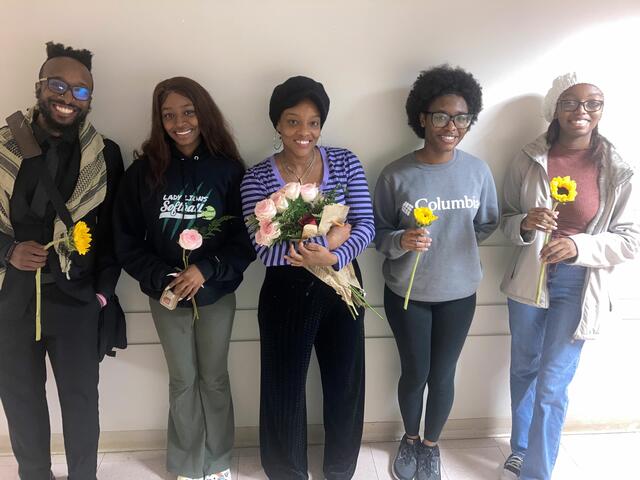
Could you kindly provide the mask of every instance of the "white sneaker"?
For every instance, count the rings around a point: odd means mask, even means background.
[[[214,474],[210,474],[205,476],[204,480],[231,480],[231,476],[230,469]]]
[[[195,478],[187,477],[183,476],[179,476],[178,475],[177,480],[204,480],[203,477]]]

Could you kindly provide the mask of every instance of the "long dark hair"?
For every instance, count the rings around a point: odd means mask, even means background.
[[[591,133],[590,143],[590,147],[589,147],[591,158],[598,162],[601,161],[605,153],[605,140],[599,133],[597,125]],[[547,129],[546,138],[548,144],[551,148],[558,141],[560,134],[560,126],[557,118],[554,118]]]
[[[186,77],[172,77],[161,82],[154,88],[152,103],[152,119],[150,136],[141,146],[142,153],[135,152],[136,158],[144,157],[148,158],[152,176],[148,179],[150,186],[154,189],[161,187],[165,184],[164,175],[171,160],[171,148],[172,140],[166,132],[162,122],[162,106],[168,95],[174,92],[191,100],[194,106],[202,139],[207,148],[212,154],[222,156],[236,161],[244,166],[243,162],[228,126],[221,112],[209,93],[198,82]]]

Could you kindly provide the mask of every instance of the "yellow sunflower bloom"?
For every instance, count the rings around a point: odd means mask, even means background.
[[[89,228],[85,222],[81,221],[75,224],[72,230],[71,235],[73,243],[73,250],[76,250],[80,255],[84,255],[88,252],[91,245],[92,237]]]
[[[434,214],[430,208],[426,207],[420,207],[418,208],[414,208],[413,213],[415,219],[418,226],[428,226],[439,218],[439,217]]]
[[[570,178],[570,176],[563,177],[554,177],[550,183],[551,195],[554,200],[561,203],[573,202],[577,195],[577,185],[575,181]]]

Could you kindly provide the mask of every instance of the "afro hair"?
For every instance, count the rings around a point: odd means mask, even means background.
[[[482,88],[472,75],[459,67],[453,68],[445,64],[421,72],[413,85],[406,102],[406,109],[409,125],[419,138],[425,138],[425,132],[420,123],[420,114],[428,111],[431,104],[439,97],[452,94],[463,97],[469,109],[469,113],[474,114],[472,125],[482,109]]]
[[[82,64],[90,71],[92,67],[92,52],[85,49],[78,50],[60,43],[55,43],[50,41],[46,43],[47,60],[43,64],[40,70],[40,76],[42,76],[42,70],[47,61],[59,57],[66,57],[74,59]]]

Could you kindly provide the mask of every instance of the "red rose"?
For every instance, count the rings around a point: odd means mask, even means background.
[[[305,225],[309,224],[313,225],[317,225],[317,221],[314,215],[310,213],[306,213],[308,214],[303,215],[298,222],[300,226],[304,227]]]

